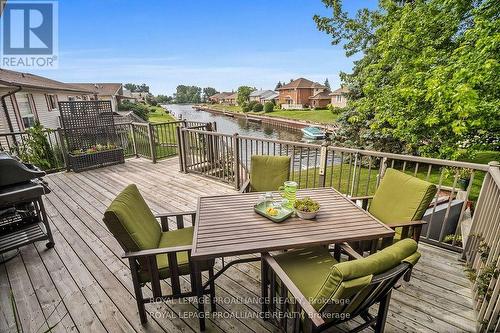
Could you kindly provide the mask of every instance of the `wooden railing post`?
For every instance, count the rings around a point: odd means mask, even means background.
[[[321,187],[325,187],[326,181],[326,173],[328,154],[328,149],[327,151],[328,144],[329,143],[325,142],[321,145],[320,151],[319,172],[319,182],[318,186]]]
[[[233,159],[233,163],[234,183],[235,189],[239,190],[240,186],[240,167],[239,150],[239,146],[238,133],[234,133],[232,137]]]
[[[135,132],[135,128],[133,123],[130,123],[129,125],[132,139],[133,148],[133,152],[136,158],[139,157],[137,150],[136,137]]]
[[[185,153],[184,148],[184,143],[181,126],[176,126],[177,143],[177,147],[179,162],[179,166],[180,172],[185,172],[186,174],[186,169],[184,161],[185,161],[185,156],[184,158]]]
[[[148,131],[148,136],[150,148],[151,156],[153,164],[154,163],[156,163],[155,141],[154,135],[154,131],[151,123],[149,121],[147,125]]]
[[[68,152],[65,143],[64,138],[63,131],[61,128],[57,128],[56,130],[58,135],[59,142],[61,146],[61,152],[63,156],[63,159],[64,165],[67,171],[70,171],[70,168],[68,160],[68,155],[67,157]]]

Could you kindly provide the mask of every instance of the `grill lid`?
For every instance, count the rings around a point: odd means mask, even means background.
[[[46,173],[34,166],[30,164],[26,164],[19,161],[11,156],[5,152],[0,152],[0,188],[16,184],[24,183],[28,182],[32,179],[43,177]]]

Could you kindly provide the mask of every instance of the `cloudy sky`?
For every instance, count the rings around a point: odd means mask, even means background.
[[[55,70],[39,70],[34,73],[67,82],[129,82],[149,84],[154,94],[172,94],[178,84],[205,86],[212,86],[221,91],[235,89],[240,85],[250,85],[259,88],[273,88],[278,81],[287,81],[293,78],[304,77],[321,82],[328,78],[333,88],[339,84],[339,71],[351,71],[353,58],[346,58],[342,46],[332,46],[329,37],[316,29],[312,16],[316,14],[330,15],[320,0],[231,0],[136,1],[114,0],[90,0],[84,1],[60,0],[58,5],[59,11],[59,68]],[[376,5],[373,1],[346,1],[347,10],[353,12],[360,7]]]

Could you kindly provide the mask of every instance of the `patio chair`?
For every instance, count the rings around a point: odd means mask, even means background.
[[[103,220],[108,228],[125,252],[122,258],[127,258],[129,261],[140,320],[144,324],[147,320],[145,304],[164,300],[196,296],[196,279],[201,279],[201,271],[208,271],[211,278],[213,273],[214,260],[201,263],[198,274],[195,274],[193,265],[190,258],[193,235],[193,227],[184,227],[184,217],[190,216],[193,224],[195,220],[195,212],[161,214],[154,216],[144,200],[136,186],[132,184],[126,187],[116,198],[105,212]],[[180,276],[190,275],[191,287],[190,292],[182,292],[180,286]],[[162,295],[160,280],[170,279],[172,293],[168,295]],[[210,294],[212,311],[215,311],[215,287],[213,281],[208,289],[204,290],[204,294]],[[151,285],[152,295],[147,297],[143,296],[142,288],[148,283]],[[176,218],[177,230],[169,230],[168,218]]]
[[[388,311],[392,290],[401,277],[413,267],[421,257],[417,249],[417,243],[411,239],[405,239],[370,256],[363,258],[346,244],[339,245],[352,260],[339,262],[332,257],[326,247],[322,247],[294,250],[273,256],[267,253],[262,256],[262,292],[263,300],[270,300],[269,304],[263,302],[262,309],[264,318],[279,318],[279,326],[286,332],[289,327],[294,332],[320,332],[359,316],[365,322],[350,331],[357,332],[371,326],[377,332],[383,332]],[[378,303],[378,309],[376,317],[369,313],[369,308]],[[293,318],[293,322],[288,322],[288,318]]]
[[[369,213],[390,227],[395,230],[394,242],[406,238],[411,237],[418,243],[422,228],[426,222],[421,220],[426,210],[433,199],[437,191],[436,186],[431,183],[417,178],[391,168],[388,168],[377,189],[374,196],[352,197],[353,201],[361,200],[363,208],[368,210]]]
[[[247,192],[276,191],[285,181],[289,180],[290,172],[290,162],[291,160],[289,156],[276,156],[252,155],[251,160],[250,177],[243,185],[240,192],[244,193]]]

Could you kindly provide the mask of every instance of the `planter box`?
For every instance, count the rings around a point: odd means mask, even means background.
[[[100,151],[92,153],[87,153],[76,155],[69,154],[68,157],[69,164],[72,170],[76,172],[97,168],[105,166],[117,164],[124,163],[124,153],[122,148],[111,149],[113,150]]]

